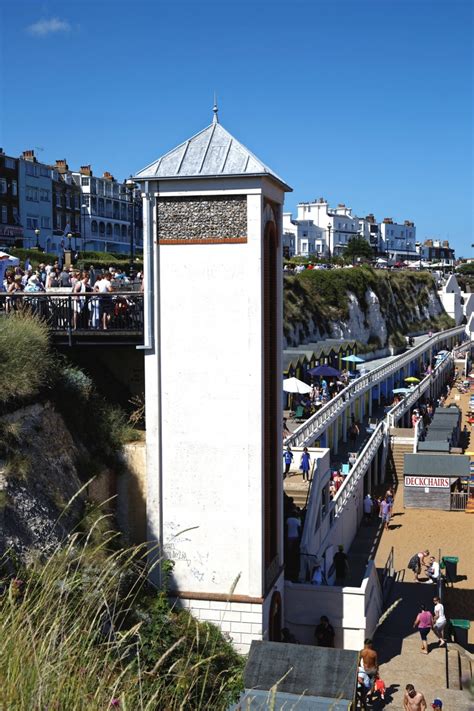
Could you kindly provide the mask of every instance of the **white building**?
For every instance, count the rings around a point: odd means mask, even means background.
[[[148,539],[157,544],[158,550],[175,561],[171,586],[173,594],[200,619],[212,621],[230,634],[240,651],[248,651],[251,639],[276,639],[282,621],[283,579],[282,470],[281,392],[282,310],[282,207],[288,186],[218,123],[216,107],[213,123],[135,175],[143,191],[145,286],[145,371],[147,435],[147,509]]]
[[[132,236],[132,206],[130,193],[123,184],[118,182],[109,172],[105,172],[102,177],[94,176],[90,165],[85,165],[77,172],[73,172],[73,177],[76,183],[81,186],[82,194],[81,214],[83,236],[81,242],[81,248],[90,251],[106,251],[129,254]],[[135,245],[141,247],[141,236],[134,225],[133,241]]]
[[[455,276],[451,275],[438,293],[441,301],[445,310],[450,317],[454,319],[456,325],[461,324],[464,315],[461,292],[459,285]]]
[[[23,227],[23,243],[25,247],[31,248],[39,244],[43,249],[52,236],[53,231],[52,218],[52,183],[50,166],[44,164],[37,161],[33,150],[26,150],[19,159],[19,206],[20,220]],[[35,230],[39,230],[39,234],[35,234]]]
[[[386,217],[380,225],[380,250],[388,255],[390,260],[397,261],[416,260],[420,258],[416,245],[416,227],[413,222],[406,220],[401,224],[394,222],[392,218]]]
[[[380,233],[380,227],[372,213],[363,218],[358,218],[359,228],[358,226],[359,235],[367,241],[376,253],[380,251],[379,241]]]
[[[359,232],[359,221],[357,217],[352,215],[352,210],[341,203],[335,208],[330,208],[327,201],[323,197],[311,202],[303,202],[298,204],[297,209],[297,221],[310,221],[320,231],[324,244],[323,250],[328,257],[342,255],[350,239],[358,236]]]
[[[283,238],[284,256],[306,256],[313,255],[322,256],[326,250],[324,231],[314,224],[312,220],[303,220],[293,219],[291,212],[283,213]]]

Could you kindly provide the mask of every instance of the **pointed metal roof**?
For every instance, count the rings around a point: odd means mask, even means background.
[[[210,125],[137,173],[133,179],[138,180],[200,178],[236,176],[269,176],[279,183],[285,191],[291,191],[290,187],[275,173],[238,141],[219,123],[215,112],[214,120]]]

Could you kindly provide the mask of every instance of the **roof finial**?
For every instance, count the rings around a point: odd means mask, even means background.
[[[218,114],[218,110],[216,93],[214,91],[214,101],[213,112],[214,114],[213,119],[213,123],[219,123]]]

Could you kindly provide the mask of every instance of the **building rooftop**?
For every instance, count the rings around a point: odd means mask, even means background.
[[[217,107],[214,107],[214,118],[212,123],[194,136],[179,145],[138,172],[135,176],[135,180],[202,178],[221,176],[267,176],[278,182],[286,192],[292,190],[283,180],[229,133],[217,120]]]

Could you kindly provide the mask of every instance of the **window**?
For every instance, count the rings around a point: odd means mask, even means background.
[[[120,225],[116,224],[114,226],[114,236],[119,237],[120,237]]]
[[[98,213],[100,216],[104,216],[104,211],[105,213],[104,206],[104,200],[103,198],[99,198],[98,201]]]
[[[56,192],[55,195],[55,199],[56,205],[57,207],[61,207],[61,194],[60,192]]]
[[[18,207],[13,205],[12,210],[13,224],[17,224],[16,225],[20,224],[19,219],[19,214]]]
[[[12,196],[17,196],[18,193],[17,182],[16,180],[12,180],[11,187],[11,192]]]
[[[38,202],[38,190],[35,188],[28,186],[26,186],[26,200]]]
[[[43,228],[50,229],[51,226],[50,217],[42,216],[41,219],[41,227]]]
[[[40,167],[40,175],[43,177],[49,177],[50,173],[50,169],[46,166],[42,165]]]
[[[122,225],[121,228],[121,232],[122,238],[126,238],[127,234],[127,229],[126,225]]]
[[[0,178],[0,194],[6,194],[7,192],[7,180],[4,178]]]
[[[87,208],[90,204],[90,196],[86,194],[82,195],[82,206],[86,206]]]
[[[40,189],[40,200],[45,202],[49,201],[50,197],[50,191],[46,189]]]
[[[57,229],[61,229],[61,214],[57,214],[56,217],[56,227]]]
[[[1,208],[1,222],[4,224],[8,223],[8,210],[6,205],[2,205]]]
[[[91,232],[93,233],[97,233],[98,230],[97,221],[93,220],[91,222]]]
[[[70,209],[71,207],[71,197],[69,193],[66,193],[66,197],[65,195],[66,201],[66,208]]]
[[[38,166],[34,163],[30,161],[25,161],[26,163],[26,174],[32,176],[37,176],[38,174]]]
[[[6,157],[4,161],[4,164],[5,168],[11,169],[15,169],[15,159],[10,158]]]
[[[107,236],[112,236],[112,225],[109,223],[107,223],[106,228],[106,232]]]
[[[101,235],[105,234],[105,224],[102,222],[100,222],[99,225],[99,232]]]
[[[79,195],[75,194],[74,197],[74,207],[75,209],[79,209],[80,208],[80,204]]]
[[[105,185],[105,194],[108,196],[112,196],[112,185],[110,182],[106,182]]]
[[[91,200],[91,211],[94,213],[98,212],[97,211],[97,199],[96,197],[92,197]]]
[[[97,182],[95,178],[92,178],[91,181],[91,191],[92,193],[96,193],[97,189]]]
[[[81,185],[84,186],[89,186],[90,182],[90,181],[89,177],[81,177]]]
[[[27,229],[37,229],[38,227],[38,219],[37,217],[27,216]]]

